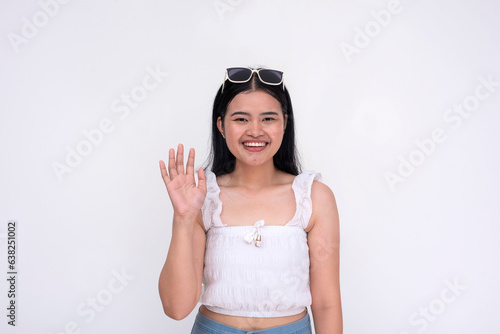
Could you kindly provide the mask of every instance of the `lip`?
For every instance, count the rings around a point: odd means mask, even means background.
[[[247,151],[254,152],[259,152],[265,149],[269,144],[269,142],[258,140],[249,140],[243,142],[242,145]],[[262,146],[249,146],[243,145],[246,143],[254,143],[265,144]]]

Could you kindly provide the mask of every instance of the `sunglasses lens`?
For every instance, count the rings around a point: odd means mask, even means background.
[[[246,68],[230,68],[228,69],[227,70],[228,76],[231,81],[248,81],[252,74],[252,72],[250,69]]]
[[[259,72],[260,78],[265,82],[271,84],[277,84],[281,83],[282,79],[282,73],[278,71],[274,70],[262,69]]]

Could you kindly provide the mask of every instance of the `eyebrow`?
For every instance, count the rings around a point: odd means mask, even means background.
[[[272,111],[266,111],[268,112],[263,112],[259,114],[259,116],[276,115],[276,116],[280,115],[276,112]],[[232,112],[231,117],[236,115],[240,115],[251,116],[251,114],[247,112],[239,111],[237,111],[233,113]]]

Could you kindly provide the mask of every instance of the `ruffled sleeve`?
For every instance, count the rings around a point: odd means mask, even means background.
[[[220,190],[216,181],[216,175],[212,171],[206,170],[205,172],[207,180],[207,193],[204,204],[202,208],[202,216],[204,224],[205,230],[207,231],[213,226],[223,226],[223,225],[220,219],[220,215],[222,210],[222,203],[219,198]]]
[[[295,216],[293,220],[295,224],[300,226],[305,229],[309,222],[312,212],[311,188],[314,180],[318,181],[322,180],[321,174],[313,171],[305,171],[297,176],[294,181],[292,185],[295,194],[296,200],[296,212]]]

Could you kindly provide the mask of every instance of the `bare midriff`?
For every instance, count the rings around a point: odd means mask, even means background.
[[[201,314],[213,320],[221,323],[225,325],[248,331],[261,330],[270,328],[280,326],[286,325],[292,323],[301,319],[306,315],[306,310],[298,314],[289,316],[279,317],[271,317],[267,318],[257,317],[248,317],[232,316],[213,312],[209,310],[203,305],[202,305],[199,310]]]

